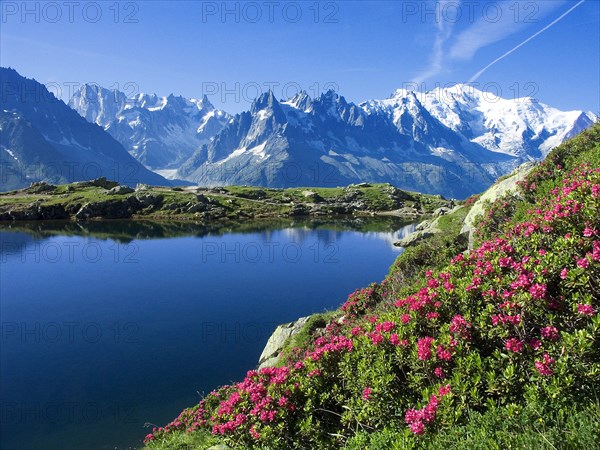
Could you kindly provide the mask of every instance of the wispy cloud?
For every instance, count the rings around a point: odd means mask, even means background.
[[[451,2],[457,7],[460,7],[460,1],[444,0],[440,0],[436,6],[436,26],[437,30],[432,50],[432,54],[428,68],[413,78],[412,82],[418,84],[442,72],[444,68],[444,45],[452,35],[454,22],[447,21],[442,12],[446,10],[445,6]]]
[[[487,46],[500,41],[521,30],[528,27],[563,4],[565,1],[544,1],[521,3],[510,0],[497,3],[498,18],[489,13],[495,9],[488,9],[486,14],[458,35],[449,50],[449,59],[457,61],[473,59],[477,51]],[[528,11],[528,5],[535,5],[536,10]],[[529,17],[530,12],[533,16]]]
[[[413,82],[420,83],[450,69],[455,62],[472,60],[476,55],[478,51],[492,44],[499,42],[528,27],[564,4],[566,0],[527,2],[516,2],[512,0],[507,0],[496,3],[499,14],[495,17],[488,17],[483,15],[462,31],[455,33],[454,21],[442,16],[448,4],[464,9],[463,16],[467,16],[467,4],[449,0],[439,0],[437,4],[436,23],[436,34],[428,67],[413,78]],[[473,77],[476,78],[490,67],[536,36],[549,28],[586,0],[581,1],[553,22],[527,40],[493,62]],[[530,5],[535,5],[536,9],[532,10]]]
[[[470,78],[468,82],[473,82],[477,80],[485,71],[517,50],[539,35],[546,31],[560,21],[574,10],[584,3],[587,0],[581,0],[549,24],[526,39],[490,63],[483,68]]]

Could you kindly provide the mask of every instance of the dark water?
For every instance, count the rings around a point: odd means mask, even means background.
[[[0,383],[0,449],[120,449],[140,446],[148,423],[163,425],[175,417],[183,408],[194,404],[214,387],[239,379],[256,364],[264,344],[277,324],[340,305],[352,290],[382,279],[400,250],[390,245],[401,233],[402,224],[390,219],[382,222],[285,223],[203,228],[193,225],[120,222],[88,225],[41,224],[0,230],[0,304],[1,326]]]

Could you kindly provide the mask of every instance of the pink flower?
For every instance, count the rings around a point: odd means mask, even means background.
[[[543,361],[536,361],[535,366],[536,370],[543,376],[551,376],[554,372],[550,366],[555,365],[555,359],[550,357],[546,352],[543,356]]]
[[[444,372],[442,368],[438,366],[438,367],[435,368],[434,371],[435,376],[439,378],[444,378],[445,376]]]
[[[421,435],[425,432],[425,428],[424,424],[420,421],[416,421],[412,423],[411,422],[410,428],[413,433],[417,435]]]
[[[547,288],[545,284],[533,284],[529,289],[529,291],[532,296],[532,298],[537,299],[543,299],[546,294],[546,292]]]
[[[440,396],[444,396],[450,393],[451,392],[451,388],[450,384],[448,384],[444,386],[440,386],[439,390],[439,394]]]
[[[260,434],[256,431],[254,425],[250,428],[249,432],[252,437],[257,440],[260,438]]]
[[[536,339],[532,339],[529,341],[529,345],[535,350],[538,350],[542,345],[542,344],[541,340]]]
[[[351,331],[351,335],[354,336],[361,333],[362,331],[361,327],[357,326],[354,326]]]
[[[583,236],[586,237],[590,237],[597,233],[591,228],[586,226],[585,230],[584,228]]]
[[[540,331],[543,338],[551,341],[555,341],[559,339],[559,334],[558,330],[554,327],[545,327],[540,330]]]
[[[595,314],[595,309],[590,305],[583,304],[579,304],[577,308],[578,309],[578,313],[582,315],[586,315],[591,316]]]
[[[410,322],[411,318],[409,314],[404,314],[403,316],[402,314],[401,320],[403,324],[408,324]]]
[[[424,361],[430,359],[432,356],[431,346],[434,340],[432,337],[426,337],[418,340],[417,346],[418,352],[418,359]]]
[[[505,348],[509,351],[515,353],[520,353],[523,349],[523,342],[515,338],[511,338],[506,341]]]
[[[577,260],[577,266],[584,269],[588,268],[589,264],[587,258],[582,258]]]
[[[368,401],[369,400],[372,393],[372,389],[370,387],[366,387],[363,391],[363,393],[362,395],[363,399]]]
[[[446,361],[450,361],[452,359],[452,355],[450,351],[446,349],[444,349],[441,345],[437,345],[437,357],[442,360]]]
[[[400,340],[398,334],[394,334],[396,333],[392,334],[391,334],[389,339],[391,344],[396,346],[400,345]]]
[[[376,333],[371,333],[370,337],[371,339],[372,344],[376,346],[382,342],[383,342],[384,339],[382,334],[380,333],[374,332]]]
[[[563,268],[560,273],[560,278],[564,280],[565,279],[566,279],[568,274],[568,270],[565,268]]]

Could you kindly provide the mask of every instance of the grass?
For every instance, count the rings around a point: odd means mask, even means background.
[[[139,193],[120,195],[109,194],[104,188],[74,184],[56,186],[53,190],[40,193],[29,189],[0,193],[0,212],[30,212],[33,203],[43,207],[63,206],[71,217],[86,203],[123,205],[134,195],[154,195],[158,200],[156,205],[134,211],[133,218],[184,220],[198,220],[257,218],[274,218],[295,215],[315,215],[331,217],[337,215],[369,215],[392,212],[401,208],[408,208],[408,215],[428,215],[441,206],[448,206],[449,202],[441,197],[401,191],[388,184],[377,184],[360,187],[354,186],[343,188],[307,188],[273,189],[243,186],[231,186],[224,188],[191,190],[180,188],[149,188]],[[190,212],[190,208],[201,203],[207,203],[206,207]]]
[[[431,450],[446,449],[491,450],[525,449],[538,450],[568,450],[595,449],[599,448],[600,424],[600,404],[596,403],[579,410],[570,410],[568,414],[540,415],[535,405],[529,405],[525,408],[519,408],[516,404],[490,410],[484,413],[470,412],[467,424],[442,429],[435,433],[425,437],[417,443],[403,430],[386,429],[371,434],[359,433],[347,442],[343,449],[348,450],[403,450],[408,449]]]

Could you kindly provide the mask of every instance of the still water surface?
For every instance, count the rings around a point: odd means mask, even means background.
[[[255,367],[263,347],[276,325],[319,311],[338,307],[353,290],[382,279],[401,250],[392,246],[392,242],[415,227],[390,219],[383,221],[342,221],[333,223],[295,222],[216,229],[198,228],[192,225],[139,223],[67,224],[38,224],[0,229],[0,303],[1,329],[0,371],[1,431],[0,449],[111,449],[138,448],[146,432],[145,423],[163,425],[175,417],[184,407],[198,403],[200,396],[225,383],[240,379],[248,369]]]

